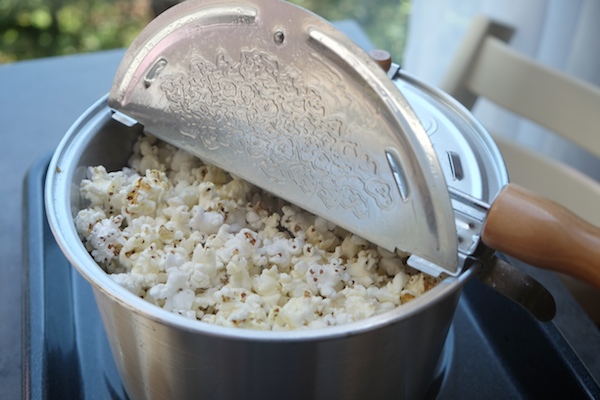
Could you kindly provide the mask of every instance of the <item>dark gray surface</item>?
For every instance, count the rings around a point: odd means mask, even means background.
[[[4,153],[0,159],[0,174],[2,181],[0,188],[3,210],[0,214],[0,252],[3,256],[0,265],[0,344],[0,392],[3,399],[16,399],[21,397],[21,280],[22,246],[21,238],[22,186],[26,172],[36,159],[53,150],[74,120],[95,101],[109,91],[118,64],[123,54],[122,50],[84,55],[54,58],[0,65],[0,131]]]
[[[42,158],[29,172],[27,180],[25,235],[31,239],[25,253],[27,261],[22,267],[28,272],[24,294],[30,304],[25,307],[24,354],[24,366],[29,382],[24,388],[28,399],[123,399],[127,398],[115,366],[89,283],[71,267],[58,248],[43,214],[43,183],[49,159]],[[521,308],[474,278],[467,284],[457,309],[445,347],[439,372],[429,388],[426,399],[511,399],[564,398],[591,399],[600,397],[600,388],[553,322],[540,323]],[[548,279],[548,287],[553,291],[558,280]],[[573,320],[574,325],[585,328],[580,318]],[[587,351],[599,354],[598,347],[588,346]],[[581,316],[581,312],[574,309],[573,316]]]

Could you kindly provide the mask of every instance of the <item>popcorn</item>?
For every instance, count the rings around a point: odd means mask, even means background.
[[[149,302],[184,317],[229,327],[276,330],[317,328],[348,323],[383,313],[417,297],[437,284],[438,280],[405,266],[406,254],[396,254],[382,249],[320,217],[315,216],[281,200],[218,168],[204,164],[194,156],[149,136],[140,136],[128,166],[121,171],[109,172],[102,166],[90,167],[80,187],[81,196],[90,203],[76,215],[75,225],[90,254],[115,282]]]

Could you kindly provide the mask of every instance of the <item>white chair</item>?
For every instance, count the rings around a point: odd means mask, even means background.
[[[509,27],[481,16],[474,19],[445,76],[441,88],[468,108],[472,107],[479,97],[485,98],[560,135],[596,156],[600,158],[600,88],[594,86],[542,65],[510,48],[507,44],[514,30]],[[600,227],[600,183],[577,170],[559,161],[526,148],[496,132],[490,131],[505,160],[511,181],[530,189],[565,206],[584,219]],[[600,293],[589,286],[573,279],[560,276],[573,294],[594,321],[600,325]]]

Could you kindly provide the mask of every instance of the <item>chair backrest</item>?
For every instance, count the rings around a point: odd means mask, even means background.
[[[513,29],[483,16],[475,18],[458,50],[440,87],[468,108],[472,107],[479,96],[485,98],[564,137],[594,155],[600,157],[600,89],[594,86],[543,65],[511,49],[507,43],[513,33]],[[556,160],[527,149],[499,134],[491,131],[504,157],[511,181],[531,189],[562,204],[593,224],[600,226],[600,183]]]
[[[594,86],[542,65],[510,48],[507,44],[514,29],[484,17],[477,17],[473,22],[456,54],[440,88],[471,109],[479,96],[485,98],[564,137],[595,156],[600,157],[600,89]],[[600,183],[577,170],[549,157],[526,148],[496,132],[490,131],[504,158],[511,181],[528,188],[563,205],[591,223],[600,226]],[[561,275],[563,281],[593,320],[600,326],[600,292],[583,283]]]

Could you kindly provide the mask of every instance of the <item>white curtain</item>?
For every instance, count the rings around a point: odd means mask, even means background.
[[[513,26],[516,30],[511,41],[511,46],[522,53],[532,57],[545,64],[600,86],[600,0],[413,0],[406,47],[402,68],[431,85],[438,85],[472,18],[479,13]],[[491,130],[506,135],[520,143],[533,149],[562,160],[600,181],[600,160],[563,139],[488,102],[482,100],[477,103],[473,111],[476,117]]]

